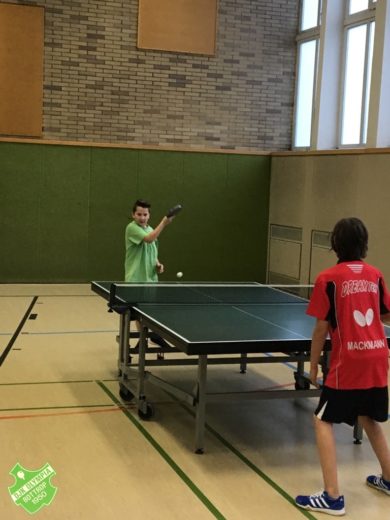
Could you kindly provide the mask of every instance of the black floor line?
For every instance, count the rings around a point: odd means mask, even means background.
[[[38,299],[38,296],[35,296],[29,306],[27,310],[17,328],[3,352],[0,357],[0,367],[1,367],[12,348],[12,347],[20,333],[32,310],[35,304]]]

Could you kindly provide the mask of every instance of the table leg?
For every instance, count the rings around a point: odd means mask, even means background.
[[[141,324],[139,344],[138,369],[138,385],[137,389],[138,397],[138,406],[141,413],[146,411],[145,386],[145,360],[146,354],[147,342],[148,328]]]
[[[354,426],[353,432],[354,444],[358,444],[356,445],[362,444],[363,434],[363,429],[362,427],[357,420]]]
[[[129,346],[129,338],[130,316],[130,311],[127,311],[120,315],[119,336],[119,342],[118,363],[119,369],[123,363],[125,365],[130,365]]]
[[[246,373],[247,365],[247,353],[241,353],[240,360],[240,373]]]
[[[200,355],[198,362],[198,386],[197,391],[196,414],[195,448],[195,453],[200,454],[204,453],[204,437],[205,423],[206,401],[206,393],[207,371],[207,355]]]
[[[297,364],[297,369],[294,373],[295,383],[295,389],[299,391],[300,390],[308,390],[310,386],[310,383],[304,372],[305,364],[305,359],[303,356],[302,359],[298,359]]]

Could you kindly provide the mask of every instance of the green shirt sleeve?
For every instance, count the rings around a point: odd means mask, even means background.
[[[127,228],[126,233],[126,239],[132,242],[137,245],[141,243],[144,239],[144,238],[149,232],[148,230],[143,228],[135,223],[136,222],[132,222]]]

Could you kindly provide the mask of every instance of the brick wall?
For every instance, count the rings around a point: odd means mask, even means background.
[[[294,89],[295,59],[295,39],[298,16],[298,0],[219,0],[217,40],[217,51],[214,57],[153,51],[136,50],[138,0],[13,0],[13,3],[45,6],[44,138],[51,139],[154,145],[182,145],[200,148],[275,150],[290,148]]]

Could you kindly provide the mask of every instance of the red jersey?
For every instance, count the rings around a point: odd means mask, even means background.
[[[382,274],[378,269],[362,261],[346,261],[321,272],[316,281],[309,305],[307,310],[307,314],[329,322],[329,332],[332,345],[330,368],[326,381],[326,386],[337,389],[365,389],[377,387],[386,387],[388,383],[388,346],[383,326],[379,315],[388,313],[390,308],[390,296],[386,288]]]

